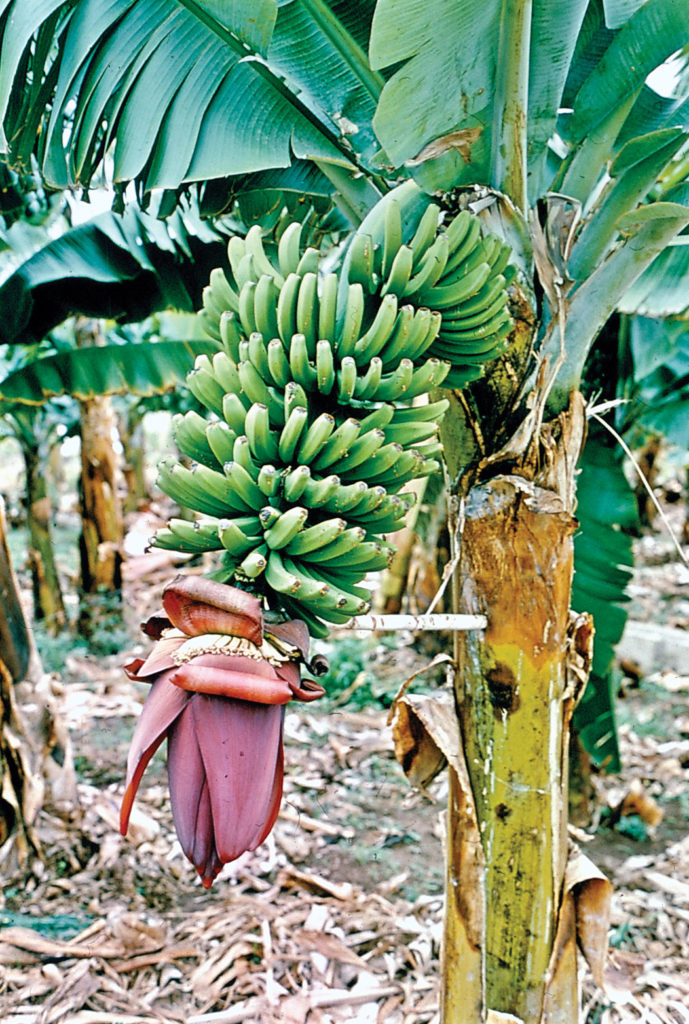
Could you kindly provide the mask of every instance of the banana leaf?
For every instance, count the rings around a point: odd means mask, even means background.
[[[69,395],[80,400],[87,400],[99,395],[135,395],[141,397],[159,394],[185,384],[186,375],[193,366],[195,357],[202,353],[212,354],[218,347],[212,340],[200,340],[115,344],[89,348],[75,349],[38,359],[11,373],[0,382],[0,402],[24,404],[34,407],[60,395]]]
[[[627,616],[626,606],[628,599],[626,588],[631,578],[633,561],[631,536],[623,531],[637,526],[637,511],[633,492],[626,479],[618,453],[594,434],[587,441],[580,464],[577,515],[580,526],[575,538],[575,572],[571,606],[578,611],[587,611],[593,615],[595,631],[593,664],[589,680],[574,716],[574,724],[587,751],[596,763],[614,773],[621,768],[614,713],[615,672],[614,667],[615,648],[621,638]]]

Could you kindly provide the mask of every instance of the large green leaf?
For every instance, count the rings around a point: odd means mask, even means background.
[[[689,237],[682,234],[676,237],[650,264],[624,294],[618,305],[620,312],[650,317],[686,316],[689,311]]]
[[[136,179],[143,189],[176,188],[183,183],[289,166],[294,158],[307,158],[357,169],[360,162],[368,167],[378,147],[370,125],[383,79],[370,69],[364,48],[372,3],[362,3],[356,20],[348,4],[318,0],[234,0],[226,3],[191,0],[88,0],[38,3],[17,28],[16,10],[27,7],[24,0],[11,0],[4,25],[2,67],[0,71],[0,111],[8,111],[4,129],[13,152],[26,148],[26,126],[18,116],[17,96],[23,96],[34,80],[47,80],[52,69],[57,71],[50,116],[32,128],[46,175],[57,187],[89,182],[110,146],[116,183]],[[40,66],[31,40],[56,7],[61,16],[55,45]]]
[[[633,561],[631,537],[622,531],[637,524],[636,502],[616,453],[594,433],[586,443],[580,466],[577,513],[580,527],[575,539],[575,572],[572,596],[572,608],[593,614],[595,631],[592,671],[582,699],[575,712],[574,721],[586,749],[596,762],[611,771],[620,771],[620,762],[614,715],[614,678],[613,667],[615,647],[621,638],[627,616],[625,605],[628,600],[626,588],[630,580]]]
[[[152,312],[169,307],[191,311],[200,308],[203,287],[207,284],[210,270],[224,261],[226,243],[219,226],[212,228],[200,220],[193,206],[181,206],[164,222],[130,204],[123,216],[108,211],[99,215],[50,242],[27,259],[0,287],[0,343],[30,342],[39,340],[70,315],[81,314],[117,319],[142,320]]]
[[[158,342],[149,344],[136,344],[110,345],[72,350],[36,360],[7,376],[0,384],[0,402],[25,404],[35,406],[60,395],[68,395],[84,401],[98,395],[120,394],[146,396],[162,393],[184,383],[197,355],[217,351],[217,344],[207,340]]]

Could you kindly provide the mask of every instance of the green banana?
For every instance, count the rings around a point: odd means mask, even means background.
[[[288,466],[294,459],[296,451],[308,420],[308,410],[302,406],[296,405],[287,417],[278,442],[278,451],[281,461]]]
[[[218,520],[189,522],[181,519],[171,518],[168,523],[168,528],[173,538],[178,541],[176,549],[190,553],[199,553],[212,550],[220,550],[222,546],[218,534]]]
[[[308,480],[302,495],[303,499],[303,504],[310,508],[323,508],[337,491],[340,486],[340,479],[336,474],[332,474],[324,478],[315,480],[313,479]]]
[[[332,434],[312,463],[312,469],[322,470],[331,466],[345,455],[351,445],[356,439],[360,432],[360,424],[358,420],[349,417]]]
[[[207,515],[222,518],[233,512],[244,512],[247,507],[236,498],[224,481],[224,476],[198,464],[192,469],[187,469],[178,463],[164,459],[159,465],[158,484],[163,491],[179,504]],[[212,488],[207,487],[208,481],[203,479],[200,469],[213,476]]]
[[[381,301],[372,323],[366,332],[359,338],[354,347],[354,355],[359,365],[367,363],[382,350],[390,337],[396,322],[398,309],[397,295],[387,294]]]
[[[279,288],[284,283],[284,279],[266,255],[263,244],[263,233],[260,225],[253,225],[246,234],[245,239],[245,243],[246,251],[252,254],[256,271],[258,275],[263,275],[270,276]]]
[[[236,462],[251,476],[252,480],[257,481],[261,466],[253,458],[250,445],[246,435],[240,435],[234,440],[232,458],[228,462]],[[223,472],[225,466],[227,462],[223,465]]]
[[[345,554],[351,553],[364,539],[367,531],[362,527],[353,527],[345,530],[335,541],[300,557],[304,560],[316,563],[323,562],[328,562],[332,559]]]
[[[438,400],[440,401],[411,406],[394,408],[391,420],[392,424],[407,424],[417,422],[435,421],[439,423],[442,419],[450,405],[449,400],[445,399]]]
[[[356,233],[353,237],[347,255],[349,262],[348,279],[350,283],[358,283],[370,293],[375,291],[376,281],[374,274],[374,250],[371,236],[364,234]]]
[[[372,459],[377,451],[381,448],[385,441],[385,434],[384,430],[374,429],[360,436],[350,445],[347,454],[330,466],[342,478],[349,475],[364,463]]]
[[[265,530],[270,529],[279,518],[282,513],[280,509],[271,505],[265,505],[259,511],[258,518],[262,529]]]
[[[415,265],[419,262],[434,240],[438,229],[440,213],[440,207],[432,203],[427,206],[422,215],[415,230],[414,234],[408,244],[414,254]]]
[[[327,395],[331,392],[335,382],[336,376],[333,353],[330,341],[325,338],[318,340],[316,347],[316,383],[319,391],[323,394]]]
[[[385,428],[386,443],[395,442],[401,444],[405,449],[437,435],[438,425],[435,421],[413,421],[408,423],[392,424]]]
[[[271,398],[268,391],[268,387],[252,363],[248,359],[240,362],[237,368],[241,392],[245,395],[251,404],[258,403],[265,405],[270,409],[271,403]]]
[[[415,319],[418,323],[418,336],[413,330],[405,356],[415,362],[425,355],[437,337],[442,326],[443,318],[439,311],[430,311],[425,307],[421,307],[418,311]]]
[[[381,381],[383,365],[382,361],[377,355],[370,359],[368,368],[365,374],[357,379],[354,391],[354,397],[358,400],[363,402],[367,400],[376,393]]]
[[[311,475],[309,467],[305,465],[298,465],[284,476],[283,481],[283,487],[285,498],[290,503],[298,501],[304,493],[308,484],[311,479]]]
[[[244,399],[237,394],[231,393],[224,395],[222,406],[222,414],[225,421],[232,431],[236,434],[240,434],[244,432],[244,422],[248,404],[248,400]]]
[[[337,313],[337,304],[339,281],[337,274],[332,273],[325,276],[321,282],[321,290],[319,298],[318,333],[319,339],[328,339],[334,346],[336,337]]]
[[[238,394],[241,389],[241,385],[236,362],[225,352],[222,351],[215,354],[211,366],[211,371],[217,383],[222,390],[224,394],[233,393]]]
[[[411,383],[407,388],[404,397],[407,402],[443,384],[450,370],[450,363],[432,356],[433,345],[429,351],[431,357],[413,372]]]
[[[316,273],[306,273],[302,278],[297,299],[296,316],[297,332],[304,336],[309,359],[315,357],[319,315],[318,280]]]
[[[504,289],[498,289],[494,297],[480,309],[471,314],[458,313],[455,317],[443,317],[441,330],[469,329],[480,326],[492,318],[499,312],[507,309],[507,295]]]
[[[356,481],[349,484],[341,484],[332,497],[324,504],[324,510],[339,514],[345,514],[350,510],[358,505],[367,489],[367,484],[363,481]]]
[[[330,555],[327,560],[331,569],[342,568],[370,572],[381,571],[389,567],[394,556],[394,549],[386,545],[368,541],[362,541],[343,555],[334,556]]]
[[[291,372],[289,363],[283,343],[280,338],[274,338],[268,343],[267,350],[267,354],[268,372],[274,383],[277,388],[284,388],[291,379]]]
[[[308,403],[306,393],[301,385],[295,382],[291,381],[285,386],[283,401],[283,420],[287,419],[294,407],[300,406],[308,410]]]
[[[243,558],[251,551],[260,546],[262,539],[260,535],[250,536],[239,526],[237,520],[225,519],[218,522],[217,533],[221,544],[230,554],[239,559]]]
[[[367,484],[365,492],[362,492],[358,501],[348,511],[349,514],[355,516],[364,516],[384,503],[387,497],[387,493],[384,487],[377,485],[372,486]],[[330,510],[326,504],[324,510]]]
[[[360,335],[365,309],[364,295],[362,286],[358,281],[348,285],[343,321],[339,333],[337,351],[338,358],[341,360],[354,354],[356,344]]]
[[[217,382],[211,370],[208,369],[200,356],[197,360],[194,368],[187,376],[187,384],[191,392],[198,401],[216,415],[221,416],[223,407],[224,390]],[[206,356],[206,361],[210,363]]]
[[[259,278],[254,291],[254,321],[256,325],[256,330],[265,338],[269,339],[278,335],[277,303],[280,291],[273,277],[264,274]]]
[[[302,529],[288,544],[286,548],[287,553],[292,556],[300,556],[311,552],[330,543],[343,533],[348,524],[344,519],[338,517],[324,520],[312,526]]]
[[[278,491],[281,480],[281,474],[276,467],[267,463],[260,468],[256,481],[262,493],[268,497],[273,497]]]
[[[300,257],[300,251],[302,226],[301,222],[292,222],[283,230],[278,243],[278,261],[281,273],[285,279],[291,274],[296,272]]]
[[[460,266],[468,257],[479,242],[481,237],[480,221],[467,211],[462,211],[448,227],[446,231],[450,245],[450,254],[445,269],[445,273],[451,273]]]
[[[234,443],[238,435],[224,420],[206,424],[206,435],[209,445],[217,460],[219,470],[223,467],[225,463],[233,458]],[[243,417],[241,427],[243,431]]]
[[[491,276],[490,264],[482,263],[464,277],[452,284],[445,287],[439,285],[425,291],[419,298],[426,305],[433,309],[443,311],[459,307],[465,301],[471,298],[484,286]]]
[[[377,387],[368,397],[373,401],[397,401],[405,398],[405,394],[412,381],[414,370],[413,363],[408,359],[402,359],[398,365],[396,370],[382,378]]]
[[[267,382],[272,376],[269,369],[267,351],[263,334],[256,332],[251,334],[248,340],[245,344],[240,346],[243,358],[248,358],[253,364],[262,378]]]
[[[299,463],[310,463],[321,450],[335,428],[335,419],[328,413],[322,413],[311,423],[301,439],[296,458]]]
[[[412,304],[399,307],[398,315],[395,322],[394,327],[385,344],[378,353],[384,366],[397,362],[400,358],[408,356],[407,349],[410,343],[413,327],[416,333],[420,333],[421,325],[416,326],[416,309]]]
[[[306,508],[299,506],[293,506],[282,513],[282,514],[270,528],[265,531],[264,536],[265,543],[272,550],[286,547],[297,535],[303,529],[309,513]]]
[[[381,278],[387,278],[391,274],[393,265],[403,245],[402,228],[402,218],[399,203],[391,199],[386,203],[384,212],[383,243],[381,269]]]
[[[338,392],[338,401],[342,404],[348,404],[351,400],[354,394],[357,382],[357,376],[358,370],[356,362],[352,356],[345,356],[342,360],[337,374]]]
[[[380,293],[382,297],[389,293],[400,297],[404,296],[412,274],[414,258],[412,248],[405,246],[401,246],[393,260],[386,280]]]
[[[393,419],[395,412],[395,407],[386,403],[381,405],[366,416],[360,422],[360,436],[371,430],[380,429],[385,429]]]
[[[293,379],[304,388],[307,392],[315,389],[317,382],[317,372],[310,362],[308,345],[304,334],[298,333],[292,336],[289,351],[289,362]]]
[[[296,272],[301,278],[310,273],[317,275],[320,261],[320,254],[318,249],[312,247],[308,247],[301,256],[297,268]]]
[[[240,573],[250,579],[255,579],[265,572],[268,563],[267,552],[267,548],[264,544],[248,553],[238,566]]]
[[[258,330],[255,317],[255,301],[256,283],[253,279],[245,283],[239,294],[239,303],[238,316],[244,332],[247,335]]]
[[[288,572],[283,563],[280,553],[276,551],[271,551],[268,556],[267,563],[265,570],[265,578],[268,585],[277,592],[283,594],[291,594],[296,595],[301,586],[299,578],[293,573]],[[325,588],[325,583],[321,586]]]
[[[233,270],[237,286],[240,299],[242,290],[248,285],[256,282],[259,276],[255,266],[253,255],[245,250],[244,254],[237,264],[236,270]]]
[[[284,345],[288,346],[293,334],[297,332],[296,314],[298,297],[302,281],[301,277],[294,273],[290,273],[280,291],[277,302],[276,313],[278,329],[278,334]]]
[[[237,314],[232,311],[226,311],[221,314],[219,325],[219,331],[221,340],[229,356],[236,362],[237,360],[239,343],[243,336],[238,321]]]
[[[227,249],[228,259],[235,282],[237,282],[239,266],[241,261],[246,254],[246,247],[243,237],[234,235],[229,238]]]
[[[273,462],[277,459],[279,452],[279,445],[275,433],[271,428],[268,407],[261,403],[254,403],[247,412],[245,420],[245,432],[248,439],[253,457],[259,462]]]

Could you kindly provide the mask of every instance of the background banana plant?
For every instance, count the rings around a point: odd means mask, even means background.
[[[463,205],[509,247],[517,274],[509,295],[515,326],[507,351],[488,364],[482,379],[451,390],[443,433],[458,564],[458,610],[485,610],[490,624],[486,634],[459,639],[455,713],[449,715],[450,813],[443,1012],[445,1022],[488,1020],[494,1012],[529,1022],[575,1019],[577,998],[575,940],[566,936],[567,915],[586,914],[580,894],[566,888],[565,758],[567,726],[578,692],[569,660],[580,657],[580,677],[587,668],[589,627],[583,619],[569,633],[575,469],[586,425],[579,389],[603,325],[646,274],[680,273],[683,233],[689,223],[686,152],[689,135],[689,89],[683,69],[689,42],[689,0],[575,0],[565,5],[536,0],[415,1],[266,0],[220,5],[192,0],[40,0],[32,5],[12,0],[0,5],[0,112],[7,151],[19,165],[34,156],[49,187],[91,186],[106,178],[121,197],[130,181],[140,201],[162,189],[168,211],[183,188],[198,187],[201,209],[226,210],[233,195],[304,183],[304,193],[322,197],[328,181],[343,223],[359,226],[391,188],[410,177],[452,211]],[[670,97],[660,93],[650,75],[672,57],[677,73]],[[609,471],[610,495],[594,509],[604,519],[626,516]],[[587,574],[602,595],[601,577],[582,553],[580,583]],[[611,566],[625,563],[612,541],[606,550]],[[683,381],[681,369],[666,397],[671,406]],[[616,380],[603,379],[603,398],[616,397]],[[596,971],[601,952],[587,948]],[[549,637],[545,655],[534,636]],[[548,581],[538,600],[534,582]]]

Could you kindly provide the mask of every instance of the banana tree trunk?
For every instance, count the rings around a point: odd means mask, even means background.
[[[495,476],[473,488],[464,502],[456,502],[454,527],[460,549],[453,598],[456,612],[487,615],[487,630],[456,634],[455,708],[459,726],[458,768],[450,771],[443,990],[443,1024],[509,1021],[531,1024],[570,1024],[578,1019],[577,961],[569,920],[573,912],[565,879],[568,860],[567,813],[567,751],[569,724],[579,685],[570,670],[572,645],[587,658],[591,626],[586,616],[571,628],[570,597],[573,570],[574,470],[583,434],[581,404],[577,402],[548,435],[548,471]]]
[[[67,621],[55,560],[50,528],[52,508],[46,485],[45,467],[40,458],[38,449],[24,446],[23,453],[26,476],[27,512],[29,535],[29,561],[31,569],[35,618],[44,622],[47,631],[55,635],[65,628]]]
[[[143,412],[135,407],[118,417],[118,430],[123,449],[124,460],[122,470],[126,486],[126,496],[123,501],[123,514],[134,512],[149,498],[146,480],[143,420]]]
[[[100,396],[80,402],[81,472],[80,499],[82,528],[79,542],[80,550],[82,600],[78,627],[88,636],[95,633],[104,614],[112,616],[113,602],[119,608],[121,597],[121,572],[122,516],[117,491],[117,458],[113,445],[115,419],[111,400],[107,397]],[[80,346],[104,344],[97,321],[81,319],[76,330],[77,342]]]

